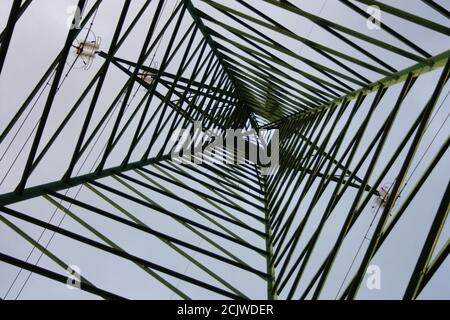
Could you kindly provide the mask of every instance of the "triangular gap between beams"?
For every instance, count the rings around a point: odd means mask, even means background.
[[[194,21],[196,25],[202,33],[204,37],[211,49],[213,53],[216,57],[230,80],[232,84],[232,90],[238,101],[236,110],[234,112],[233,127],[237,128],[245,126],[245,125],[249,119],[253,129],[258,130],[259,128],[256,122],[252,120],[253,110],[248,105],[244,97],[240,91],[239,86],[234,76],[230,72],[227,67],[227,63],[223,60],[222,55],[214,44],[211,35],[206,31],[205,26],[202,20],[196,13],[198,9],[194,7],[191,0],[184,0],[186,7]]]

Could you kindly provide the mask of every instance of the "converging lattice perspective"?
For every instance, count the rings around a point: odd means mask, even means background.
[[[450,82],[450,2],[446,0],[191,0],[1,0],[0,11],[0,299],[25,299],[296,299],[450,299],[450,223],[447,219],[450,200]]]

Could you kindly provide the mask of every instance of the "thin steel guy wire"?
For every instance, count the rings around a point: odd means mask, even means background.
[[[36,123],[33,129],[30,133],[22,147],[11,165],[9,169],[0,183],[0,186],[8,176],[13,166],[22,152],[24,148],[28,142],[40,121],[40,118]],[[78,55],[70,66],[63,79],[56,90],[59,91],[65,82],[69,75],[73,69],[79,57]],[[52,75],[47,82],[31,109],[22,123],[19,129],[21,128],[34,107],[39,100],[47,86],[49,86]],[[20,268],[17,274],[12,283],[5,294],[4,299],[5,299],[13,287],[17,280],[23,268]],[[87,32],[86,40],[92,27],[98,12],[98,8],[97,8],[91,21],[89,28]],[[39,242],[47,229],[43,229],[37,241]],[[34,251],[35,247],[34,245],[26,260],[27,262],[31,256]],[[59,209],[56,208],[51,217],[49,221],[50,223]],[[23,286],[19,293],[15,299],[19,296],[23,288]],[[88,0],[86,6],[87,8],[90,0]],[[67,195],[67,192],[71,189],[65,191]],[[38,261],[39,261],[43,253],[41,253],[41,256]],[[56,72],[54,70],[53,74]],[[17,135],[19,131],[15,134]]]
[[[430,148],[434,142],[444,126],[446,122],[450,116],[450,110],[446,116],[443,122],[423,153],[421,157],[411,173],[405,183],[402,187],[399,193],[399,197],[412,177],[415,172],[416,171],[428,152]],[[335,299],[337,299],[344,284],[362,247],[362,246],[367,238],[367,236],[381,206],[379,206],[369,226],[363,239],[362,240],[360,245],[344,278],[342,282],[336,295]],[[424,131],[426,132],[429,128],[450,94],[450,90],[449,90],[429,123]],[[393,185],[390,185],[388,192],[389,192]],[[386,194],[383,199],[385,201]]]
[[[77,170],[77,175],[79,174],[98,142],[104,131],[112,118],[112,117],[118,106],[123,99],[119,100],[110,116],[105,125],[98,136],[91,149],[85,158],[78,171]],[[26,285],[31,277],[32,273],[29,273],[27,277],[15,299],[17,300]],[[135,91],[130,101],[125,108],[125,113],[129,107],[134,100],[141,86],[140,82],[138,87]],[[103,153],[105,149],[107,144],[105,143],[104,147],[103,147],[92,166],[90,171],[92,171]],[[54,237],[55,233],[54,231],[50,238],[45,247],[47,249]],[[150,63],[151,65],[161,42],[161,38]],[[83,184],[78,189],[75,195],[74,199],[76,199],[81,191]],[[65,212],[64,214],[59,223],[58,224],[58,228],[62,223],[66,216]],[[36,263],[36,266],[40,261],[43,256],[43,252],[42,251]],[[51,221],[55,215],[60,209],[56,208],[50,220]],[[38,241],[39,241],[43,234],[47,229],[44,229],[41,234],[41,236]],[[161,14],[158,18],[156,25],[157,27]],[[65,195],[70,191],[70,188],[66,190]],[[72,207],[72,203],[68,207],[69,210]],[[165,6],[167,2],[164,2],[163,11]],[[35,247],[34,246],[30,255],[34,251]],[[94,21],[91,22],[91,28]],[[89,29],[87,34],[89,34],[90,29]],[[61,199],[60,204],[63,202]],[[94,19],[97,13],[96,11]],[[18,272],[20,273],[22,269]]]

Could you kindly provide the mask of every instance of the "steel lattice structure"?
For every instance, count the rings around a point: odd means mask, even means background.
[[[384,252],[414,250],[413,258],[391,262],[404,270],[399,298],[416,299],[448,261],[450,238],[446,224],[450,195],[448,163],[449,131],[444,122],[429,146],[430,123],[443,119],[438,111],[447,112],[449,107],[445,102],[450,70],[448,7],[431,0],[416,1],[439,19],[431,20],[405,2],[400,6],[372,0],[335,0],[331,1],[363,26],[370,17],[365,7],[377,6],[383,14],[378,35],[356,27],[352,21],[336,21],[316,15],[293,0],[227,1],[211,0],[151,1],[120,0],[121,9],[109,23],[111,35],[95,53],[95,64],[80,78],[73,79],[75,41],[88,38],[106,4],[101,0],[80,0],[77,5],[83,13],[80,26],[69,30],[59,51],[20,105],[0,106],[12,111],[0,123],[1,178],[0,217],[3,230],[10,230],[17,244],[36,252],[44,259],[41,264],[7,250],[0,253],[1,266],[15,274],[20,268],[47,279],[44,283],[67,282],[66,270],[72,263],[82,266],[81,289],[105,299],[128,297],[126,293],[98,274],[102,261],[115,261],[124,271],[117,277],[146,282],[162,298],[167,291],[180,299],[213,298],[321,299],[325,298],[357,299],[369,266]],[[259,164],[182,164],[171,161],[171,134],[176,128],[192,129],[197,120],[205,128],[223,134],[229,129],[279,130],[280,161],[278,170],[271,175],[262,175]],[[0,78],[9,81],[8,65],[17,30],[40,0],[14,0],[0,40]],[[303,36],[293,28],[292,21],[306,21],[320,31],[320,37]],[[446,52],[428,45],[426,39],[441,41]],[[41,241],[43,231],[51,232],[52,246]],[[20,133],[32,131],[21,150]],[[407,28],[417,28],[423,37],[416,39]],[[58,211],[66,222],[51,220]],[[17,157],[7,158],[5,154],[18,151]]]

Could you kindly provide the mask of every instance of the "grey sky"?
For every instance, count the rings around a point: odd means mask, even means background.
[[[17,109],[63,46],[66,35],[67,7],[78,2],[73,0],[35,0],[17,25],[0,81],[0,131],[5,127]],[[372,263],[380,266],[382,273],[382,290],[370,290],[362,286],[357,297],[363,299],[400,299],[409,278],[449,178],[450,155],[447,153],[429,179]],[[177,299],[171,291],[143,272],[132,263],[56,235],[48,248],[68,264],[80,265],[83,275],[100,287],[131,298],[144,299]],[[90,214],[77,207],[77,214],[131,252],[193,277],[222,286],[155,238]],[[87,99],[73,119],[73,124],[65,130],[29,180],[29,186],[59,180],[66,169],[88,105]],[[401,139],[429,98],[441,72],[437,70],[421,77],[415,85],[419,89],[406,99],[381,157],[387,161]],[[321,16],[405,49],[407,47],[381,30],[367,30],[365,20],[347,9],[336,0],[298,0],[292,2],[307,11]],[[276,9],[260,0],[246,1],[301,36],[364,60],[362,55],[298,16]],[[90,70],[72,70],[57,97],[40,148],[40,150],[104,61],[97,57]],[[333,300],[374,214],[369,205],[342,247],[322,296]],[[449,49],[450,41],[447,37],[383,13],[383,22],[435,55]],[[337,208],[321,237],[300,286],[306,285],[327,253],[350,207],[355,193],[348,192]],[[21,299],[43,298],[48,299],[98,298],[82,291],[69,290],[63,285],[33,274],[20,294]],[[151,226],[218,253],[219,251],[168,218],[127,201],[125,207]],[[265,283],[257,276],[227,268],[217,261],[189,252],[253,298],[264,299],[266,294]],[[107,52],[123,1],[111,0],[101,6],[92,29],[102,40],[101,49]],[[158,1],[153,1],[146,13],[119,52],[117,56],[136,61]],[[116,67],[111,67],[93,119],[96,123],[128,78]],[[39,117],[46,95],[40,100],[5,157],[0,163],[0,180],[4,176]],[[450,262],[448,258],[419,298],[426,299],[439,298],[450,299]],[[25,260],[32,247],[5,225],[0,223],[0,251]],[[302,44],[271,30],[263,29],[264,33],[302,56],[327,65],[327,60]],[[51,217],[54,207],[43,198],[37,198],[10,206],[46,221]],[[401,89],[401,84],[390,89],[369,125],[369,132],[375,134],[386,114],[393,106]],[[404,191],[408,193],[450,132],[450,124],[446,123]],[[169,210],[180,212],[208,226],[209,221],[200,217],[189,208],[153,192],[149,197]],[[412,61],[356,40],[354,41],[400,70],[412,65]],[[418,0],[408,0],[408,11],[447,26],[449,21]],[[423,153],[447,115],[450,101],[446,100],[426,134],[413,167]],[[21,176],[26,159],[24,151],[0,187],[0,194],[13,190]],[[260,256],[236,245],[227,243],[227,248],[260,270],[265,270],[265,260]],[[0,262],[0,296],[3,298],[19,269]],[[326,205],[325,201],[316,207],[298,246],[300,250],[315,228]],[[196,298],[213,299],[220,296],[165,276],[170,281]],[[83,188],[78,198],[122,216],[120,212],[99,199],[95,194]],[[195,0],[194,5],[225,23],[237,24],[201,1]],[[79,173],[89,172],[106,140],[104,135]],[[67,216],[62,223],[63,227],[91,238],[95,237]],[[288,55],[278,54],[287,63],[317,76],[317,71]],[[126,135],[124,143],[117,146],[107,166],[118,165],[130,136]],[[2,0],[0,4],[0,30],[5,27],[12,0]],[[182,197],[199,200],[196,195],[162,181],[156,181]],[[23,271],[7,298],[14,299],[29,273]],[[174,8],[175,0],[167,1],[157,30],[159,30]],[[155,60],[160,62],[170,37],[172,24],[155,55]],[[39,236],[41,229],[21,222],[17,223],[35,239]],[[62,273],[62,269],[44,256],[38,265]],[[447,222],[437,246],[436,253],[450,236],[450,223]],[[384,183],[392,183],[402,163],[397,160]],[[312,197],[308,196],[299,208],[295,222],[299,222],[303,212],[307,210]],[[253,16],[248,9],[231,0],[218,1]],[[177,72],[183,49],[166,69],[173,73]],[[245,239],[264,248],[264,242],[250,233],[242,233]],[[132,4],[126,26],[144,1],[136,0]],[[182,177],[177,178],[210,195],[210,190],[199,183],[193,183]],[[221,33],[240,43],[239,39],[220,27],[214,27]],[[364,119],[367,109],[362,108],[355,117],[357,123]],[[186,30],[192,21],[186,13],[181,30]],[[400,7],[405,0],[384,0],[383,2]],[[105,182],[122,190],[127,190],[111,178]],[[439,107],[450,87],[447,83],[438,102]],[[142,88],[137,94],[133,107],[142,98],[145,92]],[[365,76],[374,81],[378,80],[378,75],[365,71]],[[57,224],[64,215],[59,211],[51,222]],[[345,141],[350,140],[357,127],[351,126]],[[46,244],[53,234],[47,231],[41,242]],[[298,75],[286,68],[279,67],[297,80]],[[328,200],[334,186],[328,188],[323,198]],[[379,163],[373,176],[377,177],[384,164]],[[372,134],[368,134],[362,144],[363,148],[369,143]],[[230,210],[248,223],[253,222],[235,211]],[[29,261],[36,262],[39,252],[34,252]],[[354,271],[362,257],[360,253],[352,270]],[[213,206],[203,201],[201,205],[214,210]],[[7,144],[2,142],[0,150],[2,155]],[[75,188],[68,193],[74,196],[79,188]],[[371,93],[365,106],[375,97]],[[437,1],[442,5],[448,7],[447,1]],[[183,76],[190,75],[191,65]],[[252,210],[250,206],[241,204],[245,209]],[[293,209],[295,200],[288,209]],[[198,33],[196,43],[201,39]]]

